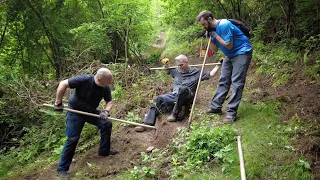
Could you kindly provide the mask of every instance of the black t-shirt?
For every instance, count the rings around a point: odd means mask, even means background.
[[[72,78],[68,79],[69,86],[71,89],[75,89],[69,99],[69,108],[82,111],[93,113],[97,113],[97,108],[102,98],[107,102],[111,101],[112,100],[111,91],[109,85],[105,87],[101,87],[97,85],[94,81],[94,76],[92,75],[79,75]]]

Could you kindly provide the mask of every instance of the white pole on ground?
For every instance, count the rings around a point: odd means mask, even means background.
[[[246,180],[245,169],[243,155],[241,143],[241,137],[239,136],[237,136],[238,148],[239,158],[240,164],[241,180]]]

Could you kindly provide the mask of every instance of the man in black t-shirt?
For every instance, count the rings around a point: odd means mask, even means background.
[[[112,80],[112,73],[106,68],[102,68],[97,71],[96,75],[80,75],[61,81],[59,84],[56,95],[56,99],[54,105],[56,111],[62,111],[63,109],[62,99],[67,88],[74,89],[73,93],[69,99],[69,108],[76,110],[97,114],[99,114],[100,118],[76,114],[68,112],[67,115],[66,130],[67,140],[64,146],[58,168],[58,173],[63,177],[67,177],[67,171],[68,171],[73,158],[77,143],[78,143],[83,126],[87,122],[96,126],[99,128],[101,137],[98,155],[103,156],[113,155],[117,153],[116,151],[110,151],[110,142],[112,127],[112,122],[108,118],[109,113],[111,110],[113,102],[109,85]],[[106,101],[106,108],[102,111],[96,110],[102,98]]]

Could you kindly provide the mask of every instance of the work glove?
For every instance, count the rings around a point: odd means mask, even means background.
[[[160,61],[164,64],[163,67],[167,69],[168,67],[169,69],[169,62],[168,64],[169,60],[168,58],[165,58]]]
[[[219,60],[220,63],[224,63],[223,62],[225,58],[226,57],[221,57]]]
[[[214,31],[209,31],[211,32],[206,31],[204,35],[206,38],[209,38],[210,36],[215,39],[218,34]]]
[[[109,115],[108,111],[104,110],[105,111],[101,111],[99,115],[99,119],[100,118],[104,120],[108,120]]]
[[[63,106],[62,102],[58,104],[54,103],[54,111],[58,111],[62,112],[63,110]]]
[[[167,58],[165,58],[160,61],[164,64],[167,64],[169,61],[169,59]]]

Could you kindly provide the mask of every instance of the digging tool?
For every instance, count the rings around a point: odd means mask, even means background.
[[[172,66],[167,68],[163,67],[150,68],[150,70],[158,70],[173,69],[179,67],[177,66]],[[212,65],[221,65],[221,63],[207,63],[209,64],[204,64],[205,65],[207,66]],[[203,66],[203,64],[198,64],[194,64],[196,65],[190,65],[188,66],[194,67],[199,66]]]
[[[242,137],[238,136],[237,135],[238,147],[239,158],[240,164],[241,180],[246,180],[245,169],[243,157],[242,147],[241,144],[241,138]]]
[[[206,63],[207,56],[209,49],[211,41],[211,38],[209,38],[209,39],[206,52],[205,55],[204,60],[202,65],[200,74],[196,90],[195,95],[193,101],[192,107],[190,113],[188,123],[188,129],[190,128],[193,112],[197,96],[202,76],[204,67]],[[214,74],[216,74],[216,72],[217,72],[221,64],[222,63],[214,63],[218,66],[216,70],[215,68]],[[216,55],[215,60],[217,56],[218,55]]]
[[[109,117],[108,118],[108,119],[116,121],[125,123],[137,126],[141,126],[146,128],[155,129],[156,131],[156,127],[143,124],[127,121],[115,118]],[[79,114],[90,116],[94,117],[99,118],[99,115],[91,113],[75,110],[67,108],[63,108],[63,110],[74,113]],[[43,104],[43,106],[54,108],[54,106],[50,104]]]

